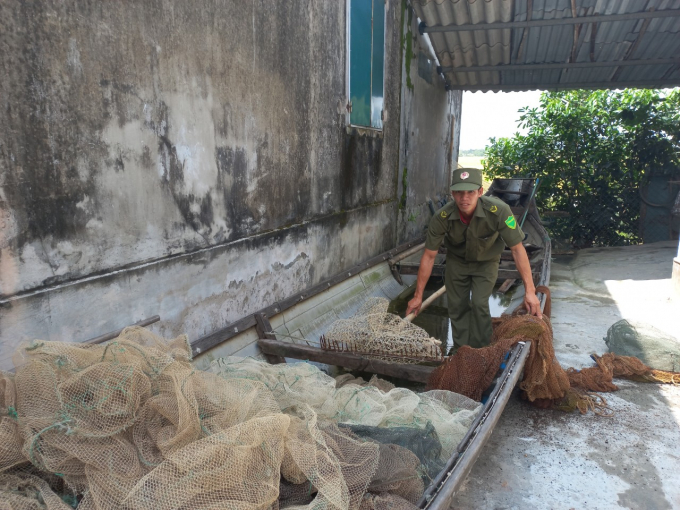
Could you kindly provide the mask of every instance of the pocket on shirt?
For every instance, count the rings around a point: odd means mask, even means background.
[[[483,260],[487,259],[484,256],[493,246],[498,238],[499,233],[494,233],[490,235],[483,237],[475,237],[475,239],[477,246],[476,248],[477,260]]]

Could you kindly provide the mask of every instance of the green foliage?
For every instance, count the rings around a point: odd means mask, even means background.
[[[680,166],[680,90],[676,89],[666,94],[660,91],[627,89],[622,91],[575,91],[542,93],[540,107],[520,109],[520,126],[529,130],[527,135],[516,134],[513,138],[490,139],[491,144],[486,150],[485,175],[497,177],[526,176],[539,177],[542,182],[537,195],[537,202],[543,210],[569,212],[569,217],[550,226],[553,237],[570,240],[577,247],[639,243],[638,228],[640,213],[639,189],[652,174],[678,174]]]

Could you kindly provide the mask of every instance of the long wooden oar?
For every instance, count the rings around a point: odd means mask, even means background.
[[[434,293],[428,297],[425,301],[422,302],[420,309],[418,313],[422,312],[425,309],[435,301],[439,297],[444,294],[446,290],[446,286],[443,286]],[[411,314],[407,315],[404,319],[410,322],[416,317],[416,313],[412,312]]]
[[[425,309],[431,304],[439,297],[445,293],[447,287],[443,286],[426,299],[426,300],[422,302],[420,309],[418,313],[422,312]],[[416,315],[415,311],[404,318],[407,321],[412,322]],[[437,345],[441,345],[441,341],[433,338],[431,340]]]

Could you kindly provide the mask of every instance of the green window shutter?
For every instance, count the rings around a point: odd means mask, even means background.
[[[350,100],[352,104],[352,110],[350,114],[350,124],[364,126],[370,126],[371,114],[370,110],[371,90],[371,56],[372,34],[371,26],[372,8],[372,0],[350,0]]]
[[[384,0],[373,0],[373,16],[372,59],[371,101],[371,126],[382,130],[383,91],[384,77],[384,35],[385,7]]]
[[[384,74],[384,28],[385,11],[384,0],[350,0],[349,5],[350,27],[349,34],[350,38],[349,45],[350,73],[349,85],[352,108],[350,115],[350,124],[382,129],[383,90]]]

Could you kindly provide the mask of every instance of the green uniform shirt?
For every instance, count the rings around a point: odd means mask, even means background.
[[[501,200],[494,197],[481,196],[468,226],[461,221],[457,206],[454,201],[450,201],[430,219],[425,247],[429,250],[438,250],[443,240],[447,249],[447,257],[452,256],[461,261],[474,262],[498,261],[505,246],[512,247],[523,241],[524,235],[512,213],[510,207]]]

